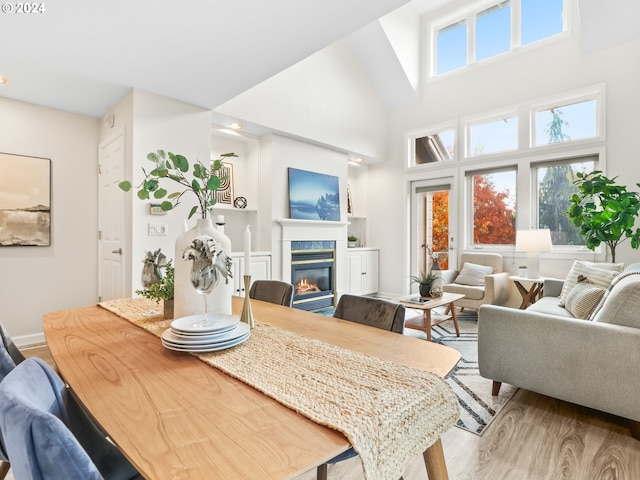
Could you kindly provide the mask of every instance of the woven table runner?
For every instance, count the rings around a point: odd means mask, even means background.
[[[272,326],[256,322],[249,339],[241,345],[222,351],[206,353],[191,353],[202,361],[238,379],[315,422],[332,428],[344,434],[361,457],[366,479],[399,479],[410,462],[430,446],[457,421],[459,414],[457,398],[446,382],[437,375],[407,367],[332,345]],[[103,302],[99,305],[159,337],[170,325],[172,320],[164,320],[161,316],[147,317],[142,315],[156,304],[146,299],[123,299]]]

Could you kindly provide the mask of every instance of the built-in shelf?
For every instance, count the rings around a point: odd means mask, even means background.
[[[227,212],[230,211],[246,213],[257,213],[257,209],[253,209],[245,208],[244,209],[232,207],[219,206],[215,206],[213,211],[223,211]]]

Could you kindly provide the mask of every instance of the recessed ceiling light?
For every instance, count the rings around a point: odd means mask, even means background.
[[[228,127],[229,128],[233,130],[240,130],[244,127],[242,125],[236,122],[232,122],[227,125]]]
[[[6,84],[8,82],[5,76],[1,75],[0,76],[0,84]]]

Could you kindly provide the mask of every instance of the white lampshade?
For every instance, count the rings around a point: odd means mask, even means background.
[[[516,251],[533,252],[544,252],[551,251],[552,247],[551,235],[549,229],[532,229],[528,230],[518,230],[516,233],[516,246],[515,244]]]
[[[539,267],[539,256],[540,252],[544,252],[551,251],[552,247],[551,235],[549,229],[532,229],[530,230],[518,230],[516,233],[516,243],[515,247],[516,251],[522,251],[527,252],[528,263],[527,276],[530,278],[540,278]]]

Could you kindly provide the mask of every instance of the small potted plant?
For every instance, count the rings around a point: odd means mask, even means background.
[[[353,248],[357,246],[357,237],[353,236],[354,235],[349,235],[348,238],[348,247]]]
[[[518,268],[518,275],[521,277],[527,277],[527,266],[525,265],[520,265]]]
[[[435,280],[438,278],[438,275],[432,272],[420,272],[420,274],[416,276],[412,276],[411,279],[412,283],[417,283],[419,286],[419,292],[421,297],[427,297],[431,296],[431,289]]]
[[[173,309],[174,305],[174,268],[171,261],[169,261],[166,266],[164,275],[162,275],[158,283],[155,283],[149,286],[149,288],[141,290],[136,290],[136,294],[140,295],[146,298],[154,300],[159,304],[162,299],[164,306],[164,319],[172,319],[174,315]]]

